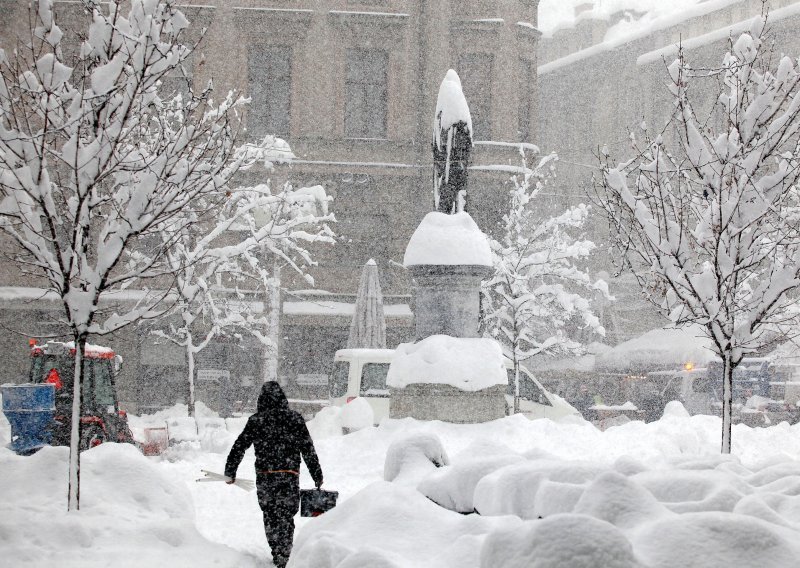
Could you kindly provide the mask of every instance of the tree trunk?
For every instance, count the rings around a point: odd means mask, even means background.
[[[519,364],[516,354],[514,356],[515,388],[514,403],[514,414],[519,413],[520,409],[519,381]]]
[[[73,396],[71,418],[69,472],[68,495],[68,510],[79,510],[80,486],[80,424],[81,412],[82,382],[85,348],[87,340],[86,334],[75,334],[75,370],[73,386]]]
[[[276,259],[273,264],[273,273],[268,292],[268,323],[267,336],[272,340],[273,345],[264,347],[263,357],[262,376],[264,382],[273,381],[278,381],[278,348],[280,336],[281,292],[281,268],[279,263]]]
[[[195,416],[195,384],[194,380],[195,366],[195,358],[194,347],[191,334],[189,334],[187,338],[186,352],[187,360],[188,388],[188,414],[191,418]]]
[[[733,366],[731,360],[731,353],[728,351],[723,354],[723,405],[722,428],[722,438],[721,453],[726,454],[731,454],[731,434],[732,412],[732,395],[733,373]]]

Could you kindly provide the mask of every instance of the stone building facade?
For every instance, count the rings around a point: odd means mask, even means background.
[[[282,298],[280,375],[296,396],[325,397],[324,380],[336,349],[344,347],[361,268],[371,257],[378,262],[387,309],[389,347],[412,337],[413,318],[409,303],[409,280],[401,261],[406,242],[425,213],[432,209],[431,126],[439,84],[449,67],[458,70],[473,114],[476,145],[470,177],[470,199],[474,219],[487,233],[496,228],[505,205],[509,178],[519,164],[520,143],[536,142],[537,84],[537,0],[208,0],[181,8],[192,23],[186,39],[198,41],[202,27],[207,30],[186,71],[196,87],[212,79],[218,96],[234,88],[252,99],[242,122],[242,136],[252,141],[270,133],[288,140],[297,159],[271,172],[248,170],[241,183],[290,180],[294,186],[321,184],[333,198],[338,244],[314,250],[319,265],[310,270],[317,287],[313,290],[284,270],[284,285],[291,291]],[[126,359],[120,379],[121,396],[132,406],[157,406],[183,393],[185,365],[181,351],[155,343],[149,334],[130,328],[100,341],[117,349]],[[40,296],[35,283],[23,277],[19,268],[6,261],[0,264],[0,324],[21,334],[1,333],[0,348],[10,362],[0,380],[19,380],[27,367],[26,339],[22,336],[57,332],[58,302]],[[221,339],[199,355],[199,370],[226,369],[249,384],[261,376],[259,350]],[[29,26],[26,2],[0,0],[0,44],[6,47]],[[56,12],[71,30],[86,29],[80,3],[55,1]],[[178,76],[173,87],[182,88]]]

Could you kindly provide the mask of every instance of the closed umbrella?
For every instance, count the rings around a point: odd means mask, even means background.
[[[371,258],[363,268],[347,345],[348,348],[386,348],[386,329],[382,295],[379,280],[377,263]]]

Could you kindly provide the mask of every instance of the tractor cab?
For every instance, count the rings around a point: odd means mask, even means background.
[[[134,442],[128,425],[126,412],[120,410],[114,378],[120,367],[121,358],[108,348],[87,344],[85,352],[81,397],[80,448],[87,449],[106,441],[123,442]],[[32,342],[29,382],[35,384],[50,383],[55,388],[55,410],[51,430],[51,444],[56,445],[69,445],[74,385],[75,359],[76,350],[73,342],[67,343],[50,341],[42,345]]]

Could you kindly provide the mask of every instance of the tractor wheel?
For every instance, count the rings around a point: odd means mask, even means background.
[[[79,448],[82,451],[95,447],[106,441],[106,436],[102,429],[96,426],[87,426],[86,428],[82,429]]]

